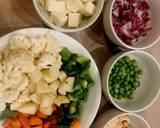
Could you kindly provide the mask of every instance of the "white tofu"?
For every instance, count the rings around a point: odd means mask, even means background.
[[[96,7],[92,2],[88,2],[84,4],[84,6],[80,11],[81,14],[85,16],[92,16],[94,14]]]
[[[70,12],[78,12],[83,6],[83,2],[80,0],[66,0],[67,11]]]
[[[69,13],[68,26],[71,27],[79,27],[82,19],[82,15],[79,13]]]
[[[50,12],[66,12],[66,5],[65,1],[59,0],[60,1],[56,0],[45,0],[45,9]]]
[[[57,26],[61,27],[65,25],[68,19],[67,15],[64,13],[52,13],[50,17],[51,17],[52,22]]]

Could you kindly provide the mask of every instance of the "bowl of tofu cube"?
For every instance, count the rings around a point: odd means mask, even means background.
[[[49,27],[58,31],[65,32],[75,32],[83,30],[87,28],[93,24],[99,16],[102,10],[104,4],[104,0],[33,0],[33,3],[36,10],[39,15],[46,25],[50,26]]]

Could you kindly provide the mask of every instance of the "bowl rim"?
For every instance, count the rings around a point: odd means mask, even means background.
[[[113,6],[116,0],[112,0],[110,8],[110,9],[109,13],[110,11],[109,18],[111,27],[113,34],[120,44],[124,46],[126,48],[134,50],[142,50],[147,49],[151,47],[157,43],[160,39],[160,35],[156,38],[158,39],[154,39],[154,41],[147,45],[142,47],[135,47],[124,42],[119,38],[115,31],[112,21],[112,12]]]
[[[54,23],[50,23],[49,20],[47,20],[41,12],[36,2],[38,1],[36,0],[32,0],[32,2],[36,11],[41,19],[42,19],[43,22],[52,29],[62,32],[66,33],[70,33],[77,32],[87,29],[89,27],[97,20],[101,13],[104,5],[104,1],[106,0],[100,0],[101,2],[101,3],[98,10],[97,14],[94,19],[89,22],[89,24],[85,25],[82,27],[72,28],[66,29],[62,27],[57,27],[59,26],[54,25]]]
[[[110,73],[113,67],[118,60],[123,57],[131,53],[135,53],[144,54],[146,56],[150,57],[150,59],[152,59],[157,66],[160,74],[160,65],[158,61],[150,54],[144,51],[136,50],[129,50],[131,51],[124,52],[117,57],[114,61],[109,68],[107,75],[107,79],[105,83],[106,85],[104,86],[107,86],[107,90],[108,96],[113,105],[120,110],[124,112],[131,113],[137,113],[143,111],[147,109],[156,101],[160,94],[160,86],[158,91],[157,93],[153,99],[149,104],[144,107],[140,109],[134,110],[128,110],[123,108],[116,104],[111,95],[109,91],[109,85],[108,85]]]
[[[150,126],[148,122],[141,116],[137,114],[133,113],[122,113],[120,114],[119,114],[113,117],[106,123],[104,127],[112,121],[119,117],[124,116],[133,116],[139,119],[145,124],[147,125],[147,128],[150,128]]]
[[[40,27],[30,27],[26,28],[18,29],[17,30],[9,32],[10,33],[5,34],[0,37],[0,42],[3,42],[1,43],[0,43],[0,47],[4,48],[6,48],[1,46],[5,46],[7,45],[5,44],[9,42],[4,42],[3,40],[8,40],[9,36],[15,33],[27,33],[28,35],[28,32],[36,34],[42,33],[46,33],[48,32],[52,34],[54,34],[54,33],[59,36],[64,36],[64,38],[69,39],[72,41],[70,42],[74,42],[74,46],[77,45],[78,45],[77,49],[82,49],[82,51],[86,51],[83,53],[87,53],[87,55],[93,64],[92,66],[96,72],[97,74],[97,78],[96,76],[95,82],[99,84],[98,86],[98,90],[95,91],[98,91],[98,95],[95,99],[96,103],[92,109],[94,109],[94,112],[90,113],[91,115],[89,119],[88,117],[89,122],[88,120],[87,127],[85,128],[89,128],[93,122],[98,112],[98,108],[99,110],[102,94],[101,80],[99,70],[97,66],[95,61],[89,52],[79,41],[68,35],[64,33],[54,30],[46,28]],[[84,109],[83,107],[82,109]],[[0,125],[1,127],[1,123]]]

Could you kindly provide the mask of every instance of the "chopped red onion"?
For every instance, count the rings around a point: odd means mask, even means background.
[[[151,29],[151,27],[149,23],[151,19],[150,18],[149,10],[150,8],[148,4],[145,0],[116,0],[116,1],[113,6],[112,17],[113,25],[116,33],[120,39],[126,43],[131,44],[135,44],[140,37],[146,36]]]

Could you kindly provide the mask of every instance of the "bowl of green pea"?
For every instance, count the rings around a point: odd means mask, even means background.
[[[102,76],[103,91],[108,100],[112,102],[114,106],[115,106],[119,109],[125,112],[132,112],[134,113],[142,111],[146,109],[153,104],[153,103],[157,98],[159,96],[160,90],[160,67],[158,62],[153,56],[148,53],[143,51],[134,50],[132,51],[122,52],[118,54],[115,55],[107,61],[103,69]]]

